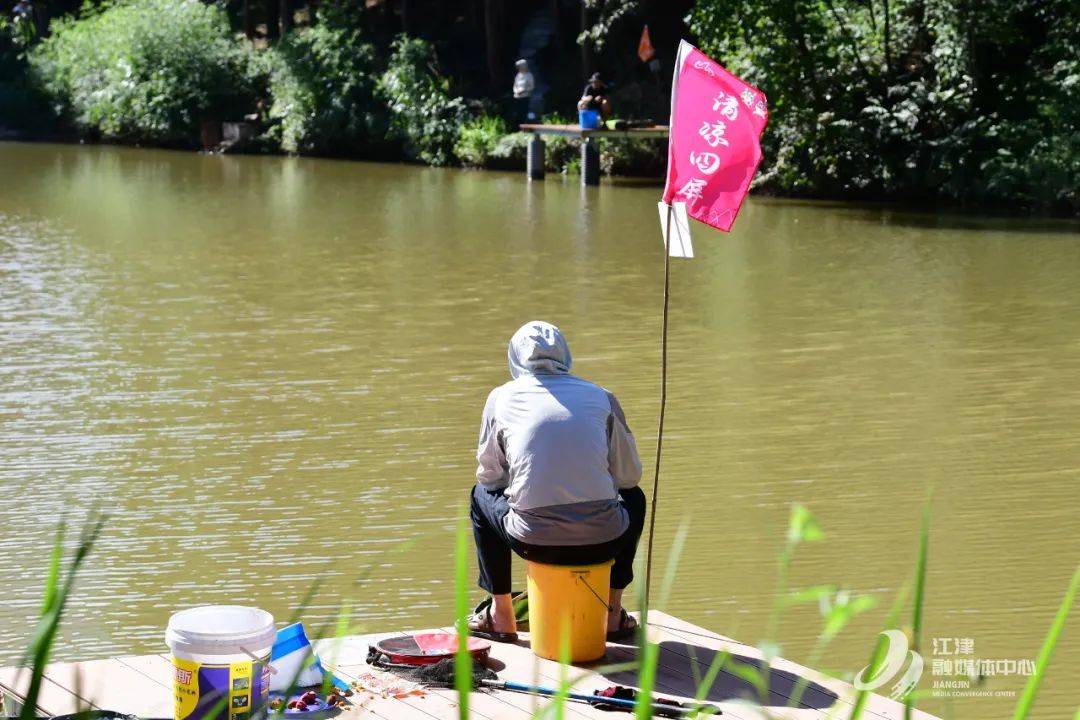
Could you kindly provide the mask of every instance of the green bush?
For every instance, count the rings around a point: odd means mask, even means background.
[[[667,154],[667,143],[658,141],[635,139],[614,138],[603,140],[600,145],[601,161],[601,171],[606,175],[641,176],[662,177],[666,168]]]
[[[269,51],[269,92],[271,101],[269,116],[276,123],[272,131],[274,138],[286,152],[331,155],[369,156],[375,153],[377,145],[384,140],[387,128],[387,112],[376,97],[375,49],[364,41],[353,16],[335,5],[319,5],[317,22],[312,26],[293,31]]]
[[[507,133],[507,124],[501,117],[495,116],[483,115],[469,121],[461,128],[459,136],[454,148],[455,154],[465,165],[475,167],[489,167],[491,161],[495,156],[496,149],[500,141]]]
[[[518,132],[502,135],[493,140],[490,136],[491,127],[485,127],[485,132],[475,131],[475,142],[472,127],[481,123],[477,121],[464,127],[458,146],[458,155],[468,164],[501,169],[520,169],[525,166],[528,146],[533,137],[532,133]],[[601,169],[607,175],[662,176],[666,165],[666,143],[652,141],[621,139],[605,139],[600,141]],[[545,168],[550,171],[570,175],[580,173],[580,142],[574,138],[548,135],[545,139]],[[480,153],[472,150],[472,142],[484,147],[484,163],[475,162],[465,156]],[[544,121],[553,124],[568,124],[560,116],[548,116]]]
[[[561,136],[546,137],[546,165],[548,169],[565,174],[580,174],[580,141],[576,138]],[[565,125],[575,125],[579,122],[576,116],[570,117],[555,113],[544,116],[543,120],[544,124]]]
[[[30,51],[30,64],[57,111],[81,130],[96,132],[105,138],[161,144],[193,144],[198,138],[202,120],[236,118],[251,109],[254,100],[249,71],[250,53],[247,43],[232,37],[225,11],[218,5],[208,5],[192,0],[121,0],[96,10],[89,5],[80,18],[54,21],[51,36]]]
[[[432,60],[431,44],[419,39],[400,36],[392,43],[392,53],[388,65],[379,82],[379,92],[390,110],[390,137],[400,141],[406,157],[434,165],[445,165],[453,162],[455,145],[462,125],[466,122],[468,114],[463,99],[449,96],[449,82],[439,75]]]
[[[490,155],[489,166],[501,169],[524,169],[526,162],[528,145],[532,138],[532,133],[515,132],[500,137],[492,149]]]

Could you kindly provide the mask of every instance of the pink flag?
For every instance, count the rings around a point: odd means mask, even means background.
[[[730,230],[761,159],[760,138],[768,118],[766,99],[761,92],[730,73],[690,44],[682,40],[677,56],[672,91],[668,167],[663,199],[665,203],[684,201],[690,217],[724,231]]]

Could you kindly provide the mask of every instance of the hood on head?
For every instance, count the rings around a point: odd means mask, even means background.
[[[519,328],[511,338],[508,349],[508,357],[511,376],[515,379],[523,375],[540,374],[568,374],[572,363],[572,358],[567,342],[557,327],[544,321],[531,321]]]

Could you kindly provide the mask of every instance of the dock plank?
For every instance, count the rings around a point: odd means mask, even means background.
[[[143,675],[165,690],[166,696],[171,702],[173,697],[174,667],[169,656],[161,654],[138,656],[123,656],[116,659],[122,664],[134,671]]]
[[[47,668],[38,707],[43,714],[70,714],[88,706],[156,718],[171,718],[173,670],[169,657],[158,654],[73,663],[56,663]],[[754,664],[762,659],[758,649],[659,611],[651,611],[649,633],[661,648],[656,685],[657,694],[686,702],[695,692],[693,661],[699,662],[698,671],[703,673],[716,652],[728,651]],[[575,691],[585,693],[615,684],[638,686],[637,672],[625,666],[637,658],[633,644],[609,644],[607,659],[601,664],[568,667],[534,656],[528,646],[529,635],[523,631],[517,644],[493,644],[490,655],[493,666],[501,678],[556,688],[565,673]],[[856,693],[848,683],[787,660],[777,659],[774,663],[767,710],[770,716],[787,720],[847,720]],[[397,698],[385,698],[360,690],[350,699],[353,705],[340,716],[344,720],[450,720],[459,714],[457,693],[451,689],[427,689],[423,694]],[[470,716],[482,720],[528,720],[554,703],[552,699],[508,691],[490,690],[470,695]],[[366,662],[369,643],[405,631],[394,631],[319,641],[315,645],[325,665],[349,682],[370,669]],[[757,720],[762,712],[738,703],[738,698],[749,690],[748,684],[726,670],[708,700],[732,720]],[[879,695],[870,695],[865,720],[901,720],[904,706]],[[0,687],[14,697],[24,697],[30,673],[0,667]],[[567,702],[564,715],[571,720],[612,720],[615,716],[583,703]],[[799,709],[785,707],[798,676],[810,680]],[[925,712],[915,711],[917,720],[937,720]]]
[[[529,647],[529,633],[523,632],[517,645],[498,644],[493,648],[492,655],[507,664],[506,670],[501,674],[505,677],[528,683],[538,682],[549,687],[557,688],[561,680],[561,666],[558,662],[534,656]],[[618,646],[609,645],[609,655],[603,662],[584,666],[571,666],[567,673],[573,691],[589,694],[617,683],[638,688],[635,676],[629,674],[618,675],[618,680],[614,679],[614,666],[624,664],[626,657],[616,652]],[[726,715],[734,720],[749,720],[752,716],[745,708],[730,702],[713,702]],[[572,707],[576,713],[592,718],[611,718],[610,713],[582,704],[575,703]],[[683,701],[687,697],[669,692],[662,682],[656,689],[657,696]]]
[[[851,685],[847,683],[781,658],[775,658],[771,667],[771,684],[779,678],[775,688],[780,698],[780,704],[786,705],[793,693],[794,685],[800,676],[810,682],[804,691],[801,705],[814,707],[826,717],[830,716],[830,709],[846,718],[850,711],[854,690]],[[671,653],[689,660],[696,649],[711,652],[728,652],[749,661],[761,661],[763,656],[759,649],[723,637],[718,634],[709,632],[668,615],[650,610],[650,620],[655,613],[657,623],[650,622],[650,627],[656,628],[659,632],[656,638]],[[902,705],[898,716],[894,713],[881,714],[868,707],[863,711],[867,720],[884,720],[894,717],[902,717]],[[682,626],[682,630],[673,629]]]
[[[174,704],[170,693],[158,683],[115,658],[79,663],[54,663],[46,668],[45,676],[92,707],[104,710],[116,710],[121,707],[124,712],[146,718],[168,718],[174,715]]]
[[[361,636],[351,636],[342,639],[336,653],[332,647],[328,652],[327,664],[335,672],[341,675],[345,680],[355,681],[358,676],[370,669],[366,662],[367,650],[370,643],[383,638],[401,634],[399,631]],[[455,717],[458,713],[457,700],[429,692],[422,696],[408,696],[392,700],[404,713],[406,707],[415,711],[423,716],[428,715],[434,718]],[[470,709],[470,714],[488,720],[496,720],[497,714],[476,707]],[[336,639],[317,643],[317,649],[325,646],[329,643],[337,643]],[[372,696],[376,702],[385,698]]]
[[[656,683],[657,690],[679,698],[692,698],[696,696],[698,682],[692,670],[692,653],[680,654],[673,652],[661,637],[653,637],[660,645]],[[795,679],[783,676],[774,670],[770,678],[769,691],[765,704],[771,716],[786,718],[821,718],[823,710],[833,704],[836,696],[818,691],[818,702],[808,702],[806,698],[814,695],[810,687],[798,707],[788,707],[790,696],[784,691],[794,685]],[[757,695],[751,684],[728,670],[722,670],[704,700],[712,705],[723,708],[725,713],[737,717],[741,716],[758,717],[741,702],[756,702]],[[636,673],[628,672],[607,676],[610,681],[625,685],[639,686]],[[636,658],[636,648],[620,647],[611,649],[611,657],[632,661]],[[703,675],[712,661],[714,653],[700,653],[698,658],[699,672]]]
[[[534,656],[529,647],[529,633],[521,632],[518,644],[497,644],[493,646],[492,656],[506,664],[506,669],[500,673],[504,677],[531,684],[539,684],[556,689],[561,681],[561,666],[558,662]],[[609,656],[605,661],[587,666],[570,666],[567,676],[574,691],[587,694],[609,687],[616,682],[610,675],[612,666],[623,663],[623,658]],[[566,710],[576,716],[611,720],[611,714],[583,703],[570,703]],[[725,715],[735,720],[748,720],[752,717],[745,708],[730,702],[717,702],[713,705],[722,709]],[[663,686],[655,688],[657,696],[683,701],[685,697],[669,692]],[[636,678],[621,676],[618,683],[638,688]],[[498,696],[517,695],[518,693],[500,692]],[[609,645],[609,652],[617,647]]]
[[[49,679],[47,674],[43,679],[36,704],[38,709],[45,714],[50,715],[71,714],[87,709],[86,703],[73,693]],[[0,672],[0,684],[12,695],[18,698],[25,698],[31,680],[29,670],[17,668],[2,668]]]
[[[342,637],[340,643],[336,640],[324,640],[315,642],[316,651],[329,669],[347,682],[353,683],[366,667],[366,659],[368,644],[380,638],[393,635],[398,633],[380,633],[369,635]],[[395,720],[399,717],[418,720],[435,720],[439,718],[438,709],[432,708],[435,712],[431,712],[417,703],[395,698],[387,698],[357,689],[351,699],[353,707],[344,714],[351,720],[358,717],[373,717]]]
[[[712,650],[729,650],[760,661],[762,655],[757,648],[743,644],[659,611],[650,611],[650,627],[656,627],[662,630],[666,636]],[[842,718],[847,718],[855,696],[855,690],[851,684],[783,658],[776,658],[773,662],[773,669],[792,675],[804,677],[838,696],[834,706]],[[868,720],[892,720],[904,717],[904,707],[901,703],[881,695],[870,693],[862,716]],[[916,709],[911,717],[923,720],[936,720],[935,716]]]
[[[660,662],[668,674],[679,679],[681,685],[685,680],[690,682],[689,692],[696,692],[693,665],[697,663],[703,674],[718,652],[727,652],[733,658],[753,661],[755,667],[762,658],[760,651],[753,647],[719,636],[702,643],[700,636],[683,634],[650,621],[651,638],[660,644],[661,649]],[[777,662],[770,668],[770,702],[788,705],[800,676],[809,681],[802,692],[801,703],[803,707],[819,709],[832,705],[849,685],[819,673],[814,673],[807,668],[785,661],[783,665]],[[722,670],[722,675],[753,691],[751,687],[728,670]]]
[[[667,138],[669,134],[669,126],[656,125],[618,130],[604,128],[586,129],[576,124],[542,124],[526,123],[519,126],[520,131],[541,135],[587,138],[649,138],[654,139]]]
[[[493,643],[490,655],[495,662],[504,666],[498,672],[501,677],[514,679],[518,682],[530,684],[545,684],[550,687],[557,687],[559,680],[558,670],[559,664],[535,656],[528,648],[528,635],[522,632],[518,644]],[[531,717],[541,710],[552,704],[552,700],[538,696],[533,696],[511,691],[488,691],[505,702],[511,704],[528,713],[527,717]],[[581,703],[569,703],[566,707],[566,714],[572,718],[597,718],[600,711]],[[454,632],[454,627],[444,627],[437,630],[445,632]],[[573,678],[574,669],[568,671]]]

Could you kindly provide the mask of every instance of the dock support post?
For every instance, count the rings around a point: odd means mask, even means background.
[[[598,185],[600,180],[600,157],[596,140],[588,137],[582,139],[581,148],[581,177],[583,185]]]
[[[527,173],[529,178],[533,180],[543,180],[545,172],[545,143],[539,134],[534,134],[532,139],[529,143],[527,153]]]

